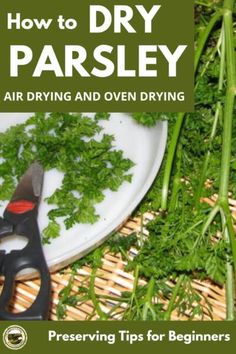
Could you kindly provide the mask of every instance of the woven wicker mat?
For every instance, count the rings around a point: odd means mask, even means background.
[[[115,297],[119,297],[122,291],[132,290],[133,284],[133,274],[126,272],[124,268],[126,264],[119,255],[115,256],[108,253],[104,255],[102,267],[98,270],[95,282],[96,293]],[[198,291],[203,306],[208,302],[212,307],[213,320],[224,320],[226,311],[225,300],[225,289],[209,281],[203,281],[193,280],[192,286]],[[12,305],[14,313],[23,311],[30,306],[38,292],[40,284],[38,279],[32,281],[18,282]],[[58,293],[67,285],[71,275],[71,271],[69,267],[60,272],[51,275],[52,279],[52,301],[50,315],[50,320],[57,320],[56,309],[58,302]],[[72,307],[68,306],[67,316],[64,320],[86,320],[93,312],[93,304],[89,301],[77,307]],[[89,278],[91,273],[91,268],[87,267],[82,267],[77,273],[74,279],[74,283],[72,291],[76,292],[81,283],[85,284],[89,282]],[[120,231],[124,236],[136,231],[138,233],[141,229],[141,222],[140,218],[134,218],[129,220]],[[104,300],[101,306],[103,311],[107,312],[115,305],[110,301]],[[178,317],[176,313],[172,313],[172,320],[188,320],[188,313]],[[146,213],[143,218],[144,224],[153,218],[153,213]],[[231,207],[233,216],[236,217],[236,202],[231,200]],[[210,320],[206,305],[206,309],[203,320]],[[165,307],[168,303],[168,299],[163,298],[163,303]],[[215,200],[213,196],[212,200],[206,200],[210,204],[214,204]],[[135,254],[136,250],[132,248],[131,253]],[[140,285],[145,284],[145,281],[140,281]],[[117,312],[122,311],[122,303],[120,308]],[[91,318],[96,321],[96,315]],[[119,319],[119,314],[116,318]]]

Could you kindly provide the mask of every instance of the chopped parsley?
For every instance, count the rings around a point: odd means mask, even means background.
[[[66,230],[78,223],[85,223],[94,224],[99,218],[94,206],[104,200],[104,190],[109,189],[116,192],[123,182],[131,182],[133,176],[128,172],[134,164],[130,159],[124,157],[123,152],[114,148],[114,136],[105,134],[99,123],[100,119],[109,119],[108,113],[97,113],[94,119],[78,113],[74,114],[57,112],[48,114],[42,113],[37,113],[31,117],[24,123],[11,127],[6,131],[0,134],[0,156],[1,160],[0,167],[0,177],[2,181],[0,187],[0,200],[9,200],[17,182],[33,161],[37,160],[41,163],[45,170],[56,169],[64,174],[61,186],[47,199],[47,203],[53,206],[48,214],[49,222],[43,233],[43,241],[48,242],[53,238],[58,237],[60,233],[60,227],[58,223],[58,218],[63,218]]]

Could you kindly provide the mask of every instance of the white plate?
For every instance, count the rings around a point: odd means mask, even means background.
[[[47,262],[51,270],[56,270],[83,256],[99,245],[118,227],[124,222],[140,202],[151,186],[160,168],[166,146],[167,136],[167,122],[159,122],[154,128],[146,128],[137,124],[126,113],[112,113],[109,121],[104,121],[102,124],[106,133],[115,135],[115,143],[116,147],[124,151],[124,156],[134,161],[136,165],[131,171],[133,174],[133,179],[132,183],[125,182],[120,188],[118,192],[105,191],[106,198],[103,202],[97,205],[96,209],[101,219],[93,225],[77,225],[66,231],[62,223],[62,229],[60,237],[52,241],[50,245],[45,245],[44,249]],[[57,171],[53,170],[45,173],[44,183],[42,201],[40,205],[38,222],[41,231],[48,223],[47,212],[51,209],[43,200],[46,197],[52,194],[55,189],[59,186],[62,176]],[[0,113],[0,131],[6,130],[9,126],[21,123],[29,117],[31,113]],[[0,243],[0,248],[8,250],[19,246],[20,239],[9,242],[4,240],[4,245]],[[7,203],[1,203],[0,211],[1,216]]]

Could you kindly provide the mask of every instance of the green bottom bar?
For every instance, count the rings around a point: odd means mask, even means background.
[[[145,351],[153,351],[163,353],[170,353],[176,350],[182,353],[209,353],[217,354],[223,351],[228,354],[235,352],[236,342],[235,332],[236,326],[235,322],[154,322],[87,322],[82,322],[1,322],[0,327],[1,332],[0,349],[0,353],[8,353],[12,350],[19,350],[20,353],[36,353],[40,352],[55,353],[59,354],[68,352],[73,353],[80,351],[93,351],[106,354],[111,352],[128,353],[132,351],[136,353],[142,353]]]

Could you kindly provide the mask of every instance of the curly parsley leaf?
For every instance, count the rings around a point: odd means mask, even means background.
[[[33,161],[37,160],[41,163],[46,171],[56,169],[64,174],[61,186],[46,200],[53,207],[48,214],[50,222],[44,231],[44,241],[49,243],[49,240],[58,236],[60,232],[58,218],[63,218],[66,230],[78,223],[95,223],[99,218],[96,209],[96,204],[104,201],[104,190],[109,189],[116,192],[124,182],[131,182],[133,176],[128,172],[135,164],[129,159],[124,157],[123,151],[114,149],[114,137],[103,133],[103,129],[99,124],[100,119],[109,119],[109,113],[97,113],[94,118],[88,117],[79,113],[74,114],[57,112],[48,114],[42,113],[36,113],[24,123],[11,127],[6,131],[0,134],[0,156],[1,160],[0,167],[0,198],[7,201],[10,197],[17,182]]]

